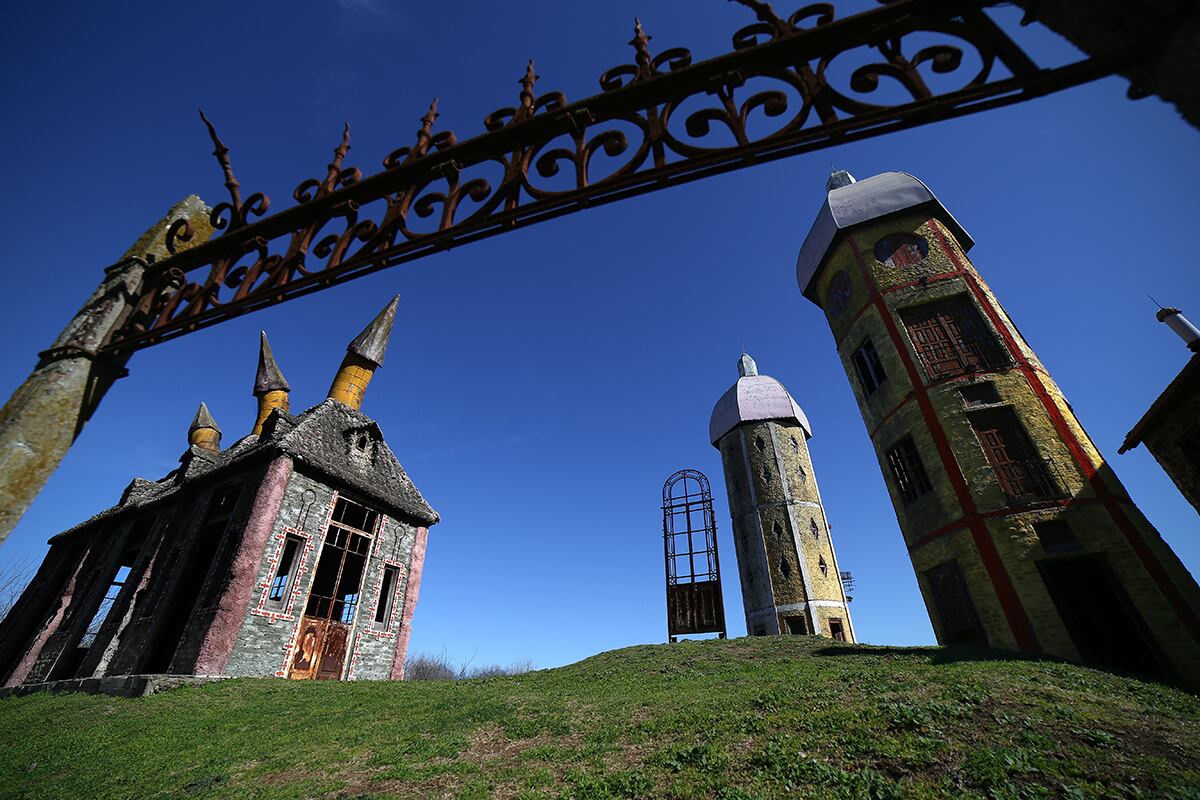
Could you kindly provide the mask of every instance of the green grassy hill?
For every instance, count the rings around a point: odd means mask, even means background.
[[[456,682],[300,683],[277,680],[240,680],[172,691],[142,699],[43,694],[0,701],[0,796],[29,798],[266,797],[760,798],[1093,797],[1200,798],[1200,698],[1171,688],[1055,662],[1007,659],[970,649],[856,647],[803,636],[641,646],[605,653],[570,666],[517,676]]]

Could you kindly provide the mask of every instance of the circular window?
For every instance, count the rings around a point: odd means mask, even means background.
[[[827,309],[832,315],[837,316],[845,312],[848,307],[852,291],[851,283],[848,275],[845,270],[841,270],[832,277],[830,281],[826,299]]]
[[[899,233],[885,236],[878,241],[874,248],[874,255],[877,260],[887,265],[897,267],[906,267],[916,265],[928,255],[928,243],[924,238],[915,235]]]

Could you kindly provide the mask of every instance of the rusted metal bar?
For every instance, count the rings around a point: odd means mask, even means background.
[[[538,95],[533,62],[526,68],[516,106],[497,110],[484,119],[485,133],[462,142],[450,131],[434,132],[436,101],[423,118],[414,146],[397,149],[384,160],[384,170],[365,179],[357,168],[341,166],[349,148],[348,127],[323,180],[307,179],[293,193],[297,205],[265,217],[270,199],[258,192],[243,201],[226,147],[209,127],[232,200],[214,208],[211,222],[223,234],[151,266],[134,311],[105,345],[105,352],[125,354],[233,317],[401,263],[589,207],[793,155],[1018,102],[1100,78],[1137,62],[1138,48],[1053,69],[1040,68],[982,11],[988,0],[899,0],[838,21],[830,3],[808,5],[784,19],[765,2],[736,0],[754,12],[758,21],[734,33],[732,52],[694,64],[688,50],[674,47],[654,55],[640,21],[633,32],[634,62],[609,69],[600,76],[601,93],[571,104],[560,91]],[[889,104],[868,102],[883,80],[902,88],[910,100]],[[195,236],[190,224],[180,220],[167,231],[166,247],[173,252]],[[830,67],[856,56],[871,59],[854,69],[844,87],[833,80]],[[938,92],[929,85],[922,72],[963,77],[957,88]],[[948,42],[905,51],[912,34],[943,36]],[[964,75],[964,45],[980,63],[974,74]],[[703,108],[686,112],[684,105],[699,100]],[[597,167],[600,153],[616,165]]]

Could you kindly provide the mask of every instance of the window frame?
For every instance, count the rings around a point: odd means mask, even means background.
[[[886,371],[871,338],[867,337],[851,355],[851,361],[855,369],[864,398],[872,397],[888,378]]]
[[[884,453],[896,487],[907,506],[933,491],[933,482],[922,460],[913,435],[909,433],[902,437]]]

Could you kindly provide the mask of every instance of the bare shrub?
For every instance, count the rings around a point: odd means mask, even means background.
[[[20,597],[26,587],[33,578],[35,571],[35,564],[30,556],[21,556],[0,566],[0,620],[4,619]]]
[[[406,660],[404,674],[405,680],[420,681],[451,680],[457,679],[462,676],[444,653],[437,655],[423,653],[413,655]]]
[[[439,655],[425,653],[415,654],[406,661],[405,670],[405,680],[452,680],[517,675],[533,670],[533,662],[527,659],[515,661],[508,666],[494,665],[487,665],[471,668],[469,660],[457,668],[444,652]]]

